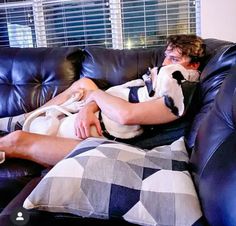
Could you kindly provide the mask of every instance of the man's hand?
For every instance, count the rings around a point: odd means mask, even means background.
[[[94,126],[96,128],[98,135],[102,136],[102,131],[101,126],[99,120],[96,116],[94,112],[94,108],[93,104],[95,103],[90,103],[80,110],[77,114],[75,124],[75,133],[78,138],[80,138],[84,139],[89,137],[92,135],[91,132],[91,127]]]

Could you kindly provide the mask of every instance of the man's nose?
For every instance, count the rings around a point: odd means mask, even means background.
[[[170,59],[167,57],[165,57],[162,64],[164,66],[171,64]]]

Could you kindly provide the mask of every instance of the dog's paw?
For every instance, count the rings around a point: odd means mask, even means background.
[[[79,89],[78,92],[77,92],[72,95],[72,99],[73,101],[72,102],[81,100],[84,94],[84,90],[83,89]]]
[[[80,100],[82,101],[76,101],[66,106],[64,106],[64,109],[72,113],[74,113],[78,112],[81,108],[85,106],[86,103],[85,100]]]

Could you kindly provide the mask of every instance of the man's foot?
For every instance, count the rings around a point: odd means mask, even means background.
[[[4,162],[5,160],[5,152],[0,151],[0,164]]]

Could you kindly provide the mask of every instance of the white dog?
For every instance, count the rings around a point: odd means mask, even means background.
[[[181,116],[184,112],[184,98],[181,86],[181,83],[187,80],[190,81],[197,81],[199,77],[199,73],[194,70],[188,70],[178,64],[172,64],[167,66],[161,67],[159,72],[157,66],[152,69],[140,79],[133,80],[121,85],[111,87],[105,92],[131,102],[142,102],[165,96],[171,103],[171,111],[178,116]],[[63,137],[76,138],[74,130],[74,125],[76,114],[72,114],[78,112],[85,103],[81,98],[83,94],[79,91],[77,94],[72,96],[70,99],[60,106],[51,106],[40,108],[30,115],[26,120],[23,126],[23,130],[35,133],[60,136]],[[122,125],[114,121],[113,121],[101,112],[99,117],[99,112],[96,113],[100,120],[107,134],[108,134],[112,137],[126,139],[135,137],[143,133],[143,128],[139,125]],[[91,134],[95,137],[99,136],[97,133],[95,128],[92,128]],[[66,115],[66,117],[61,117],[62,115]]]

